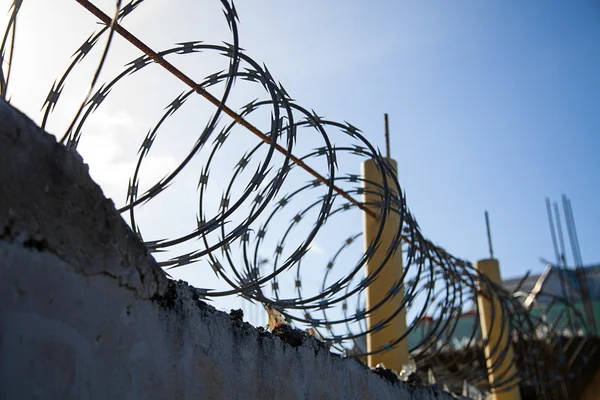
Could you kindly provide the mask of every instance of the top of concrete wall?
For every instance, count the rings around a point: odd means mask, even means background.
[[[105,198],[99,186],[90,178],[87,166],[78,154],[57,143],[55,137],[47,134],[34,124],[29,118],[0,99],[0,238],[26,233],[32,237],[29,239],[78,268],[87,275],[108,274],[118,278],[120,283],[134,289],[141,297],[148,298],[164,292],[167,282],[166,276],[137,237],[116,211],[113,202]]]

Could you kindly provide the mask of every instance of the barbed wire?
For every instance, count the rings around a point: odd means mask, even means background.
[[[569,316],[567,324],[556,330],[561,315],[550,318],[548,308],[532,313],[520,299],[489,280],[468,262],[455,257],[425,238],[409,209],[393,166],[352,123],[332,121],[296,103],[265,66],[251,58],[239,45],[237,8],[228,0],[220,0],[231,43],[212,44],[191,40],[157,52],[151,49],[121,25],[145,0],[119,1],[112,19],[86,0],[76,0],[104,23],[80,45],[62,76],[54,82],[43,105],[41,127],[45,129],[76,67],[107,37],[89,91],[60,141],[75,152],[92,115],[124,80],[153,65],[160,65],[189,88],[171,100],[158,120],[141,141],[133,173],[129,179],[125,204],[119,210],[143,241],[144,236],[138,222],[138,210],[159,197],[197,159],[201,168],[197,180],[198,206],[194,229],[172,238],[144,241],[150,252],[171,254],[158,263],[167,270],[207,261],[214,275],[227,284],[225,288],[201,287],[197,290],[207,299],[236,295],[279,309],[294,325],[314,327],[336,352],[359,358],[387,351],[408,340],[411,354],[420,367],[434,369],[439,380],[466,380],[487,389],[487,369],[486,362],[494,358],[500,365],[513,347],[517,370],[508,371],[495,380],[498,387],[530,384],[542,391],[560,384],[574,364],[563,338],[592,336],[581,313],[566,299],[554,297],[551,306],[558,304]],[[140,193],[141,174],[166,122],[177,115],[184,104],[197,93],[217,107],[181,162],[172,171]],[[114,77],[97,88],[96,84],[116,32],[143,52]],[[194,56],[211,53],[225,59],[228,67],[197,83],[165,59],[169,57]],[[17,16],[24,2],[15,0],[9,9],[10,15],[1,46],[0,94],[7,99],[17,26]],[[377,280],[386,262],[400,252],[403,260],[403,273],[377,304],[366,305],[364,291]],[[406,330],[382,347],[367,351],[365,336],[384,330],[402,312],[415,316]],[[378,222],[376,237],[367,244],[362,232],[336,232],[336,225],[354,211]],[[307,256],[325,230],[344,238],[320,271]],[[236,81],[257,87],[264,95],[242,106],[237,113],[227,105]],[[500,332],[498,343],[485,343],[479,327],[479,298],[488,298],[492,307],[492,329]],[[236,142],[243,129],[255,135],[259,141],[246,149],[240,159],[233,160],[227,147]],[[352,172],[361,162],[372,159],[382,180],[376,182]],[[393,312],[370,326],[366,319],[391,302],[398,305]],[[384,254],[382,261],[365,276],[363,272],[375,253]],[[234,164],[230,173],[213,177],[223,159]],[[554,364],[538,365],[539,354],[552,355]],[[390,244],[381,242],[386,229],[394,232]],[[303,278],[309,275],[313,281],[321,274],[320,284],[305,284]],[[208,92],[221,87],[220,99]],[[460,330],[462,343],[454,341]],[[256,126],[269,126],[264,133]],[[356,250],[362,240],[365,249]],[[176,250],[187,245],[185,253]],[[224,188],[219,194],[212,187]],[[482,351],[486,344],[491,353]],[[473,321],[465,328],[463,321]]]

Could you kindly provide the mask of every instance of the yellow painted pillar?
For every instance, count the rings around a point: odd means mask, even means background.
[[[482,335],[483,339],[488,341],[485,347],[486,364],[488,371],[488,379],[491,386],[498,382],[506,381],[517,374],[509,331],[508,316],[502,313],[500,300],[483,285],[479,287],[484,293],[478,295],[478,302]],[[521,400],[520,391],[515,378],[506,385],[502,385],[491,390],[493,400]],[[494,283],[502,285],[500,274],[499,264],[496,259],[485,259],[475,263],[476,269]],[[505,388],[513,385],[512,389]]]
[[[366,275],[370,274],[379,268],[386,256],[392,243],[394,237],[400,228],[400,218],[397,212],[388,212],[379,243],[372,243],[380,228],[380,221],[365,213],[363,215],[364,240],[365,250],[371,245],[381,244],[366,265]],[[366,306],[367,310],[380,302],[388,293],[395,283],[401,279],[403,271],[401,247],[398,247],[394,255],[388,259],[385,266],[379,272],[374,282],[366,288]],[[367,335],[367,348],[369,352],[386,347],[406,331],[406,310],[402,309],[384,328]],[[365,190],[363,200],[370,209],[380,216],[382,196],[378,193],[382,190],[374,184],[382,184],[382,177],[374,160],[368,160],[361,164],[362,176],[369,182],[362,182]],[[409,361],[408,340],[405,339],[387,351],[368,356],[368,365],[373,367],[382,362],[386,367],[400,372]],[[397,294],[372,313],[366,316],[367,329],[372,328],[395,313],[400,307],[404,298],[404,291],[400,290]],[[390,177],[387,181],[389,189],[395,191],[395,180]],[[397,171],[397,164],[394,160],[388,159],[395,172]]]

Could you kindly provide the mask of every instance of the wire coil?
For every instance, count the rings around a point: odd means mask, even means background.
[[[409,341],[410,352],[420,367],[434,369],[439,380],[464,380],[485,386],[487,376],[479,318],[478,297],[494,298],[492,314],[501,316],[502,323],[491,328],[506,330],[500,346],[489,343],[493,353],[508,354],[508,346],[514,346],[518,371],[500,378],[503,388],[526,383],[539,387],[555,387],[570,366],[562,334],[544,310],[534,315],[521,299],[490,281],[466,261],[456,258],[425,238],[407,206],[406,198],[391,164],[354,125],[329,120],[296,103],[269,71],[240,48],[237,10],[229,0],[220,0],[232,44],[211,44],[198,41],[183,42],[154,54],[145,53],[131,61],[119,74],[96,89],[95,81],[103,65],[99,63],[90,92],[60,142],[75,151],[85,135],[86,124],[119,84],[164,59],[213,54],[226,60],[228,67],[205,78],[166,102],[164,113],[141,140],[133,172],[129,178],[125,204],[119,210],[142,239],[146,236],[139,224],[138,211],[162,195],[196,161],[201,167],[196,177],[198,209],[194,228],[173,238],[144,241],[155,255],[169,254],[158,261],[165,270],[205,262],[214,274],[226,284],[226,288],[199,287],[206,299],[236,295],[277,308],[294,324],[313,327],[328,341],[334,351],[358,357],[388,351],[402,341]],[[180,115],[183,105],[199,94],[208,98],[217,107],[179,164],[163,178],[145,185],[148,189],[140,192],[143,171],[168,121]],[[63,75],[52,85],[42,108],[42,128],[46,127],[75,69],[106,36],[102,61],[110,49],[112,35],[119,31],[124,20],[146,1],[132,0],[117,9],[110,24],[106,23],[81,44]],[[364,291],[377,279],[385,261],[366,277],[363,271],[375,252],[385,252],[384,261],[401,251],[404,262],[403,278],[392,284],[380,303],[365,307]],[[17,26],[17,16],[23,2],[14,0],[1,48],[0,94],[7,99]],[[410,316],[408,330],[383,347],[367,351],[364,336],[385,328],[403,310]],[[335,228],[352,213],[378,219],[378,232],[374,240],[362,248],[363,234],[360,230],[341,233]],[[228,106],[236,81],[252,86],[263,94],[235,111]],[[309,257],[318,237],[336,238],[339,247],[328,250],[329,260],[321,266]],[[552,300],[571,315],[569,330],[589,335],[584,316],[562,298]],[[229,150],[243,131],[254,133],[259,139],[234,161]],[[399,296],[402,304],[392,315],[368,327],[366,317]],[[555,355],[552,379],[540,378],[540,367],[531,367],[541,353]],[[373,160],[382,178],[381,183],[369,181],[355,171],[361,161]],[[391,227],[395,233],[389,248],[380,245],[383,230],[390,229],[391,220],[400,222]],[[370,194],[379,200],[374,203],[359,201]],[[221,92],[219,99],[206,97],[218,88]],[[214,174],[224,170],[223,160],[230,162],[228,173]],[[269,129],[261,132],[256,126],[265,126]]]

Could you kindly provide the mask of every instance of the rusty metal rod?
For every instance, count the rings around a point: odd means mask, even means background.
[[[390,147],[389,127],[389,122],[387,113],[384,114],[385,128],[386,156],[387,158],[391,158]]]
[[[253,133],[266,143],[271,144],[269,137],[263,133],[230,108],[223,104],[215,97],[149,47],[115,21],[114,24],[114,30],[120,35],[180,80],[217,107],[222,107],[223,111],[237,123],[243,126]],[[307,165],[301,160],[293,155],[290,155],[290,159],[296,164],[308,172],[321,182],[327,185],[331,185],[334,191],[355,205],[373,218],[377,219],[377,214],[361,203],[340,188],[330,183],[327,179]],[[108,26],[112,23],[112,19],[87,0],[76,0],[76,1]],[[281,145],[275,144],[275,148],[284,155],[288,152]]]

